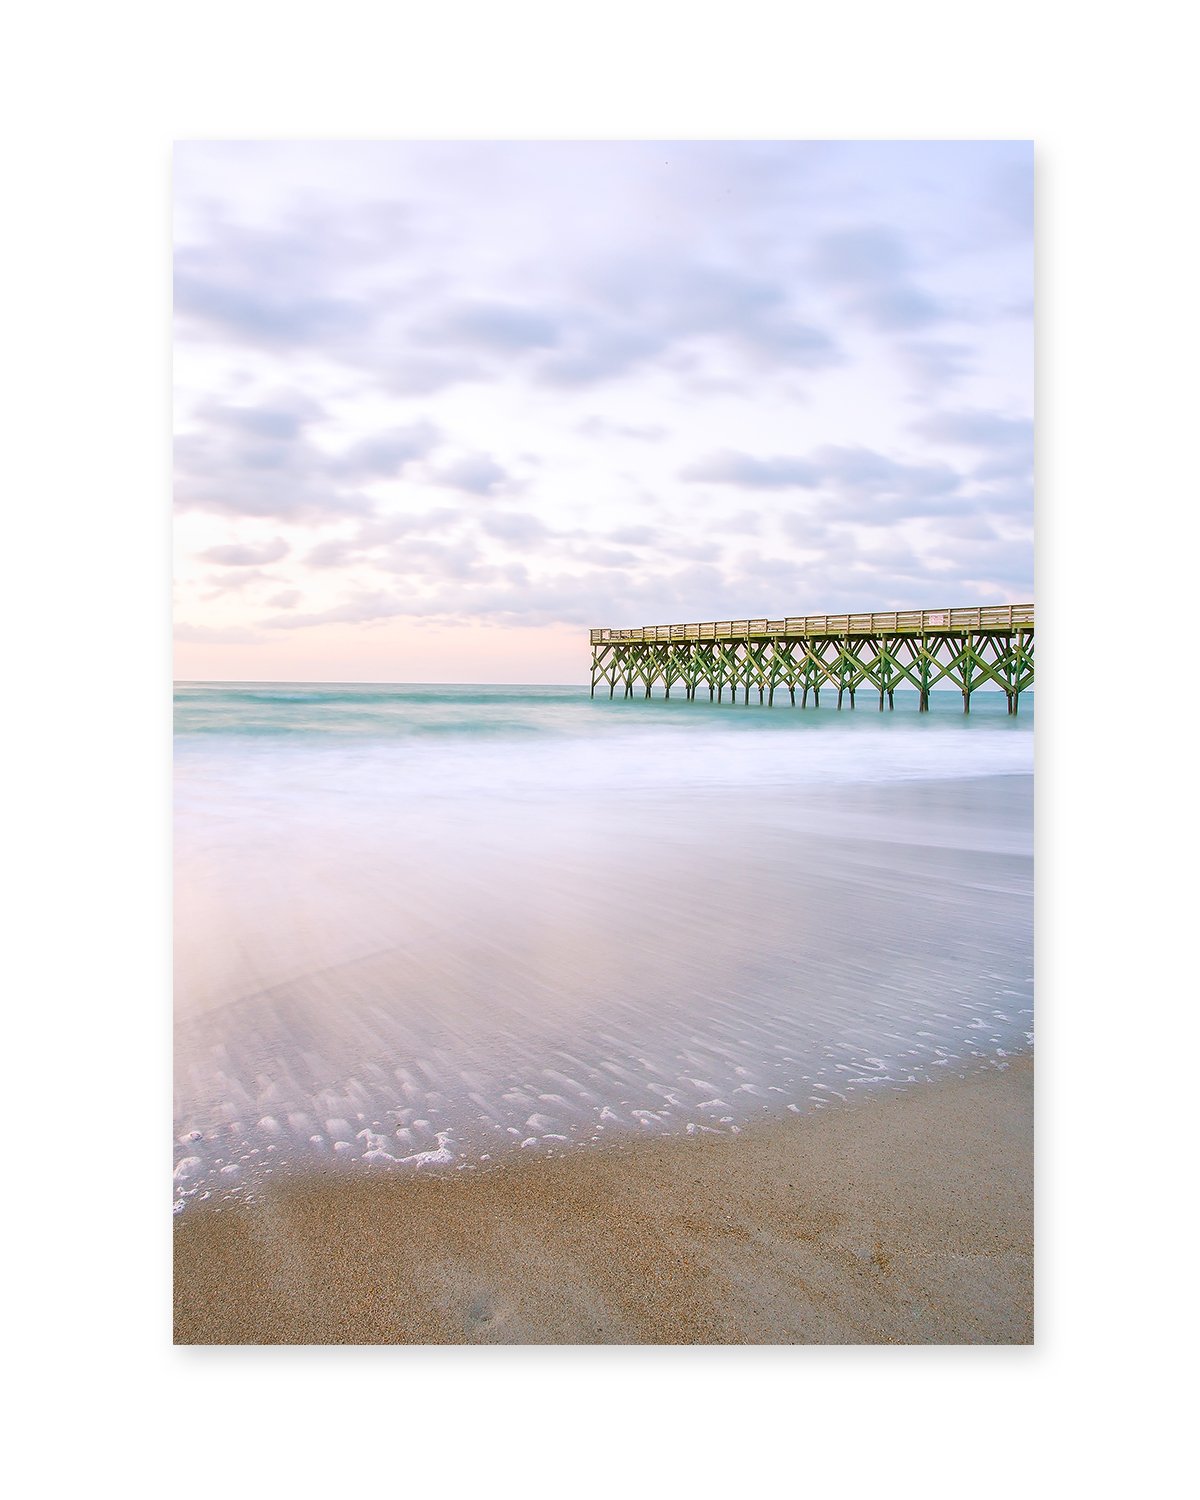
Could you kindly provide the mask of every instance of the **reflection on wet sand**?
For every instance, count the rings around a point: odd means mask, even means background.
[[[551,1154],[625,1133],[732,1133],[773,1112],[805,1113],[863,1090],[896,1088],[988,1059],[998,1067],[1032,1043],[1032,899],[1031,778],[1015,775],[755,789],[681,781],[670,770],[624,798],[507,795],[502,783],[447,802],[411,784],[385,797],[378,782],[347,801],[337,787],[283,788],[273,817],[262,790],[207,774],[186,792],[178,839],[176,1109],[178,1203],[247,1196],[274,1174],[322,1165],[361,1173],[470,1170],[511,1153]]]

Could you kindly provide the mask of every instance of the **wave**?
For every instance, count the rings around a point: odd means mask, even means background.
[[[594,701],[580,688],[190,683],[177,693],[175,844],[178,1204],[247,1192],[270,1173],[343,1162],[363,1171],[453,1170],[511,1152],[555,1151],[624,1131],[733,1131],[765,1109],[809,1110],[858,1088],[891,1087],[989,1056],[999,1066],[1026,1041],[1031,1022],[1029,773],[1033,724],[978,696],[968,719],[952,693],[923,715],[898,695],[895,711],[743,707],[676,700]]]

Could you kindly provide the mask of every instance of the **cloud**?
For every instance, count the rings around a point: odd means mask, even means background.
[[[404,540],[373,560],[373,564],[381,570],[407,579],[416,584],[432,587],[449,580],[472,579],[476,581],[500,576],[500,570],[484,563],[476,539],[468,535],[451,541],[413,537]]]
[[[721,511],[707,513],[704,519],[704,526],[706,531],[713,534],[730,534],[742,536],[756,535],[763,529],[763,516],[760,510],[743,509],[732,514],[726,514]]]
[[[185,263],[177,266],[174,282],[174,303],[177,314],[184,319],[212,325],[221,332],[236,334],[243,342],[285,349],[297,345],[334,342],[361,331],[368,324],[370,308],[344,299],[277,290],[261,282],[251,288],[212,280]]]
[[[939,321],[948,314],[935,300],[910,284],[881,288],[866,294],[855,303],[856,310],[878,329],[890,331],[918,329]]]
[[[637,554],[625,549],[600,546],[589,548],[587,555],[587,563],[593,568],[616,569],[626,569],[637,566],[642,560]]]
[[[295,521],[333,519],[370,513],[374,503],[361,487],[402,476],[414,462],[425,457],[442,441],[440,431],[428,421],[386,427],[334,453],[314,440],[312,430],[329,421],[323,407],[300,392],[266,394],[252,405],[236,405],[212,399],[200,405],[194,417],[195,429],[176,438],[176,504],[186,509]]]
[[[513,303],[497,301],[467,301],[445,305],[435,317],[417,325],[414,331],[417,337],[436,344],[448,343],[464,345],[492,353],[508,354],[525,350],[552,347],[560,341],[560,329],[555,320],[543,311]]]
[[[394,258],[398,235],[412,227],[401,204],[363,206],[350,218],[331,206],[287,210],[266,228],[239,222],[220,210],[209,209],[199,235],[176,248],[174,298],[177,316],[186,324],[250,346],[281,352],[310,346],[338,350],[369,333],[379,315],[368,294],[370,272]]]
[[[300,394],[292,393],[262,399],[253,406],[235,406],[210,399],[195,413],[196,429],[175,439],[177,507],[289,520],[352,513],[369,508],[369,501],[351,491],[329,472],[329,461],[307,437],[307,430],[324,418],[320,406]]]
[[[322,611],[285,614],[264,619],[260,624],[269,629],[301,629],[336,623],[369,623],[415,612],[410,601],[406,601],[397,594],[377,593],[354,596],[341,604]]]
[[[890,228],[878,226],[857,226],[825,234],[816,240],[809,262],[810,274],[819,282],[842,291],[849,311],[882,332],[919,330],[953,316],[952,309],[920,288],[911,278],[912,255],[902,238]]]
[[[1029,329],[1012,321],[1031,293],[1030,150],[1007,143],[519,143],[190,145],[179,158],[179,507],[207,513],[180,529],[199,549],[180,578],[199,600],[219,567],[223,622],[262,610],[273,630],[362,626],[398,615],[496,624],[631,623],[986,596],[1029,573],[1032,445],[1026,422]],[[820,426],[826,446],[796,442],[798,401]]]
[[[436,394],[468,382],[487,382],[490,374],[487,365],[473,358],[456,358],[422,349],[406,348],[401,334],[397,339],[378,351],[368,351],[354,363],[383,390],[409,396]]]
[[[339,567],[361,555],[362,548],[353,541],[345,539],[326,539],[315,546],[305,555],[304,560],[307,566],[322,569]]]
[[[215,399],[209,400],[199,408],[198,417],[203,422],[241,434],[248,440],[270,443],[285,443],[299,440],[304,429],[311,424],[321,422],[326,416],[324,407],[300,391],[281,391],[264,397],[255,405],[234,405]]]
[[[1031,526],[1034,500],[1032,483],[1028,478],[996,484],[991,482],[981,485],[976,483],[980,470],[974,470],[970,487],[966,492],[970,507],[979,513],[1002,518],[1009,523],[1023,522]]]
[[[894,355],[916,384],[919,393],[928,395],[958,383],[977,369],[977,359],[970,346],[962,342],[944,339],[925,339],[907,338],[898,340],[893,347]]]
[[[652,546],[658,543],[662,534],[658,528],[642,525],[619,527],[607,533],[607,539],[613,543],[626,546]]]
[[[1028,542],[1000,537],[972,519],[909,538],[890,531],[784,515],[778,535],[785,541],[758,548],[712,538],[692,548],[671,548],[667,564],[652,575],[639,575],[636,554],[600,543],[567,565],[537,571],[523,561],[499,566],[484,561],[468,541],[450,545],[412,538],[380,563],[399,579],[395,589],[353,592],[332,607],[317,611],[280,613],[259,623],[272,630],[314,629],[333,624],[371,626],[386,619],[443,620],[492,625],[628,625],[839,609],[912,607],[945,598],[955,602],[1010,597],[1028,590]],[[788,542],[799,550],[788,556]]]
[[[1019,539],[1005,540],[995,538],[974,540],[939,538],[928,555],[932,564],[940,562],[949,576],[959,577],[973,585],[999,588],[1008,599],[1032,597],[1033,557],[1028,541]]]
[[[510,484],[510,476],[493,458],[483,453],[473,453],[429,470],[428,476],[434,483],[480,496],[491,495]]]
[[[975,410],[937,413],[912,424],[913,430],[932,441],[970,448],[1015,450],[1025,453],[1032,452],[1033,424],[1029,419],[1008,417],[994,412]]]
[[[592,318],[576,323],[562,350],[539,361],[534,368],[535,377],[543,384],[555,387],[588,386],[632,373],[638,366],[648,363],[664,351],[664,338],[652,330],[614,318],[607,320]]]
[[[431,510],[395,512],[368,519],[359,524],[354,544],[366,551],[415,534],[445,532],[461,524],[465,515],[461,508],[443,506]]]
[[[835,284],[872,287],[896,283],[907,274],[910,261],[908,251],[894,232],[884,227],[870,226],[844,229],[822,235],[815,241],[809,268],[820,280]]]
[[[937,518],[936,541],[941,542],[962,540],[991,542],[998,539],[999,533],[989,517],[973,512],[967,512],[956,516],[941,516]]]
[[[580,435],[605,440],[633,440],[643,442],[655,442],[666,436],[667,429],[659,425],[642,425],[613,421],[594,415],[577,423],[575,429]]]
[[[523,512],[507,512],[491,511],[481,518],[480,525],[488,535],[512,544],[527,545],[544,539],[552,535],[548,527],[535,515]]]
[[[947,464],[901,462],[870,448],[852,445],[827,445],[806,455],[779,455],[763,458],[732,450],[714,454],[684,469],[681,477],[688,481],[718,483],[744,490],[782,490],[798,488],[813,492],[813,517],[881,527],[922,516],[952,514],[962,509],[965,476]]]
[[[1029,502],[1019,489],[991,489],[980,485],[982,470],[965,471],[942,461],[913,462],[853,444],[828,444],[810,453],[762,458],[738,452],[718,453],[685,468],[681,477],[748,490],[805,490],[809,495],[803,513],[780,513],[780,521],[791,540],[808,548],[822,539],[819,529],[830,523],[886,528],[926,517],[961,516],[965,514],[1021,510]],[[710,532],[719,528],[721,522],[704,520]]]
[[[1034,429],[1032,420],[979,410],[935,413],[914,424],[913,429],[932,443],[975,452],[979,456],[971,476],[978,483],[990,485],[1000,482],[1023,481],[1026,503],[1032,506],[1032,482],[1034,458]]]
[[[895,460],[867,447],[830,445],[818,450],[811,456],[820,473],[822,482],[865,511],[860,519],[875,519],[869,507],[880,502],[899,501],[915,506],[908,514],[932,513],[926,506],[935,513],[943,508],[946,497],[953,495],[961,488],[962,476],[947,464],[915,464]]]
[[[806,456],[784,455],[762,458],[732,450],[714,454],[682,470],[684,480],[720,483],[748,490],[801,488],[812,491],[823,490],[835,495],[837,518],[884,525],[901,515],[910,516],[941,512],[961,484],[962,476],[945,464],[914,465],[895,461],[876,451],[857,446],[826,446]]]
[[[411,559],[421,556],[432,561],[442,558],[460,559],[462,553],[432,538],[455,531],[474,518],[473,510],[469,516],[459,509],[444,507],[430,510],[379,515],[363,520],[349,536],[327,537],[318,542],[304,554],[302,561],[308,567],[324,571],[335,571],[349,565],[365,565],[388,571],[397,571],[397,559],[405,559],[405,570]]]
[[[214,575],[209,580],[215,591],[207,597],[215,598],[225,593],[246,591],[265,583],[272,584],[280,582],[278,576],[259,569],[237,569],[233,571]]]
[[[408,206],[399,202],[357,202],[349,213],[337,202],[314,207],[310,194],[307,207],[280,211],[268,229],[245,223],[210,205],[193,204],[189,234],[176,250],[174,303],[181,339],[279,360],[301,358],[367,375],[382,389],[408,394],[430,394],[487,374],[472,350],[451,351],[445,338],[433,342],[419,331],[429,317],[414,317],[414,310],[446,302],[446,276]]]
[[[734,485],[745,488],[788,488],[797,486],[811,488],[820,482],[820,472],[810,463],[793,455],[758,458],[736,450],[722,450],[688,466],[680,472],[682,479]]]
[[[438,428],[428,421],[419,421],[409,425],[384,428],[352,444],[331,460],[331,467],[336,474],[360,481],[396,478],[403,474],[414,461],[426,457],[441,441],[441,434]]]
[[[662,370],[688,370],[688,362],[672,356],[699,345],[718,346],[729,359],[816,371],[840,362],[842,353],[827,331],[800,317],[792,307],[789,280],[748,274],[702,260],[681,247],[672,253],[650,257],[627,255],[589,266],[582,290],[587,313],[564,323],[557,351],[536,366],[540,380],[554,385],[583,385],[614,379],[654,360]]]
[[[543,274],[536,301],[525,290],[529,272],[500,263],[483,281],[465,276],[462,247],[447,261],[417,229],[416,212],[396,206],[390,216],[377,207],[347,220],[328,210],[291,211],[266,231],[219,216],[198,217],[194,241],[178,249],[174,304],[181,329],[190,336],[278,356],[305,354],[367,374],[382,388],[412,394],[433,394],[460,383],[492,380],[517,370],[549,387],[585,386],[607,381],[667,357],[674,348],[698,339],[720,339],[730,353],[808,369],[822,368],[840,357],[831,335],[792,309],[787,276],[754,275],[703,259],[687,240],[659,243],[651,253],[606,247],[600,238],[591,257],[558,266],[547,241],[542,250]]]
[[[268,599],[266,603],[271,607],[279,609],[292,609],[300,600],[302,596],[301,591],[294,589],[284,590]]]
[[[289,546],[282,538],[276,538],[272,541],[255,544],[232,544],[213,547],[197,554],[201,560],[227,567],[258,566],[278,561],[289,553]]]
[[[791,512],[779,516],[779,524],[785,535],[791,542],[806,552],[818,552],[829,556],[834,550],[844,549],[847,544],[845,533],[835,533],[827,522],[807,514]]]
[[[282,310],[270,299],[249,309],[241,298],[233,306],[209,294],[202,309],[205,316],[224,318],[226,333],[238,328],[252,342],[289,340],[368,374],[383,387],[408,393],[435,393],[456,384],[522,377],[558,389],[600,385],[653,365],[669,373],[673,355],[697,341],[718,341],[728,357],[820,370],[842,358],[830,334],[791,308],[789,279],[754,276],[698,260],[688,245],[650,255],[598,254],[550,280],[538,302],[502,295],[462,295],[451,266],[426,275],[418,294],[393,287],[373,288],[370,327],[358,323],[356,305],[288,301]],[[196,312],[195,298],[189,294],[181,301],[184,312]],[[254,260],[238,273],[248,276]],[[646,436],[629,427],[625,435]]]

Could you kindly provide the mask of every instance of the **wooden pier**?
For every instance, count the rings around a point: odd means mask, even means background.
[[[853,709],[857,690],[878,693],[878,709],[892,708],[895,689],[906,686],[917,690],[919,710],[928,711],[930,691],[944,683],[961,691],[964,713],[969,713],[971,694],[987,683],[1005,692],[1009,714],[1016,714],[1020,695],[1034,682],[1034,608],[1032,603],[934,610],[840,614],[592,630],[591,696],[606,683],[612,700],[620,683],[623,698],[633,698],[638,685],[649,699],[657,682],[669,700],[673,685],[682,685],[689,701],[706,685],[709,701],[736,700],[740,688],[744,705],[755,688],[759,703],[774,704],[777,689],[787,689],[792,707],[801,689],[801,706],[819,706],[821,689],[836,690],[839,710],[846,694]]]

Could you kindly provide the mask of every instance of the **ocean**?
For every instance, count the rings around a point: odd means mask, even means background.
[[[553,1155],[656,1132],[736,1133],[758,1120],[831,1108],[861,1091],[902,1088],[974,1067],[1002,1067],[1033,1046],[1033,695],[1011,719],[1000,694],[976,693],[966,717],[958,693],[934,693],[928,715],[904,692],[884,714],[862,693],[855,711],[720,703],[589,697],[585,687],[181,683],[175,693],[175,1205],[252,1198],[272,1176],[322,1169],[361,1174],[483,1170],[514,1155]]]

